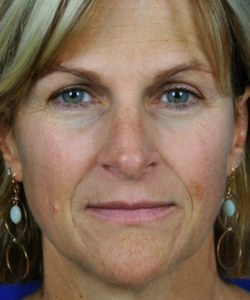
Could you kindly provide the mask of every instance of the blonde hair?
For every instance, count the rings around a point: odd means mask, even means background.
[[[97,0],[1,0],[0,8],[0,113],[7,115],[11,126],[15,120],[15,113],[18,109],[18,105],[36,76],[45,71],[56,59],[65,48],[71,36],[86,23],[91,14],[93,7]],[[223,89],[233,91],[236,109],[239,100],[250,80],[250,35],[249,28],[250,0],[190,0],[198,14],[197,19],[203,29],[202,36],[206,32],[209,43],[207,52],[214,66],[219,83]],[[237,171],[235,185],[235,191],[240,200],[239,204],[240,216],[238,224],[238,230],[242,243],[243,254],[242,259],[237,268],[231,271],[228,276],[237,277],[250,275],[250,259],[248,251],[250,244],[248,236],[250,232],[250,201],[248,185],[249,181],[249,157],[248,152],[250,140],[249,134],[242,164]],[[0,267],[0,282],[9,282],[18,281],[18,278],[13,278],[6,267],[5,252],[10,239],[4,225],[4,220],[8,218],[11,195],[11,188],[6,174],[4,161],[1,157],[0,162]],[[26,279],[42,279],[42,266],[41,233],[31,214],[28,224],[28,232],[22,240],[31,260],[30,274]],[[19,258],[17,251],[15,266],[20,275],[25,267]],[[217,241],[222,229],[216,223],[215,228],[215,240]],[[237,245],[232,244],[225,251],[235,251],[234,255],[237,255]],[[23,204],[28,208],[24,193],[21,189]],[[218,266],[219,274],[223,270]]]
[[[79,19],[81,19],[81,27],[90,15],[91,8],[94,2],[93,0],[19,0],[13,1],[5,0],[1,0],[0,7],[0,112],[8,115],[10,126],[13,124],[20,99],[24,97],[26,91],[34,78],[54,62],[60,54],[61,49],[64,49],[69,37],[79,25]],[[25,268],[25,263],[22,251],[16,251],[13,265],[16,269],[17,276],[13,277],[7,269],[5,258],[5,253],[7,246],[11,241],[5,227],[5,222],[8,218],[10,201],[12,196],[10,181],[6,173],[4,161],[1,156],[0,167],[0,268],[0,282],[12,282],[19,281],[18,274],[22,275]],[[29,212],[28,233],[21,239],[30,259],[30,272],[26,280],[31,279],[38,279],[42,277],[42,271],[41,234],[39,229],[31,214]],[[22,201],[28,212],[29,210],[23,190],[21,189],[22,197]]]
[[[210,0],[202,0],[197,2],[198,7],[205,22],[205,29],[208,33],[210,52],[213,56],[214,69],[222,87],[226,92],[231,90],[234,98],[235,112],[235,117],[238,117],[237,107],[246,88],[250,83],[250,24],[248,16],[250,12],[250,0],[230,0],[226,1]],[[247,139],[241,163],[236,172],[233,184],[233,189],[238,198],[239,218],[236,230],[238,233],[242,248],[242,257],[235,269],[225,271],[218,263],[218,271],[222,277],[244,277],[250,275],[250,257],[249,253],[250,245],[250,193],[249,184],[250,166],[249,161],[250,137],[248,129]],[[239,249],[238,240],[231,240],[224,250],[224,257],[225,265],[231,266],[233,262],[227,261],[233,257],[237,258],[239,255]],[[215,226],[215,246],[224,230],[221,226],[217,219]],[[250,106],[248,102],[248,112]]]

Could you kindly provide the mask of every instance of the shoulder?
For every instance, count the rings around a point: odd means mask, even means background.
[[[18,300],[32,293],[38,289],[39,289],[40,285],[40,282],[36,281],[33,281],[31,282],[19,284],[0,284],[0,293],[1,297],[0,299],[17,300]]]
[[[247,280],[230,280],[231,283],[228,283],[226,286],[228,287],[224,290],[226,295],[225,299],[240,300],[250,300],[250,292],[249,294],[250,288],[250,280],[246,279]]]
[[[241,289],[237,287],[238,290],[235,290],[235,298],[233,299],[237,300],[235,299],[239,300],[237,299],[242,300],[250,300],[250,293],[247,291],[243,289]]]
[[[248,279],[237,279],[231,280],[231,282],[240,287],[248,291],[250,291],[250,278]]]

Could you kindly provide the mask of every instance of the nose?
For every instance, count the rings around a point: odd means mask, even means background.
[[[105,171],[120,177],[132,180],[137,180],[149,173],[157,166],[157,157],[156,152],[153,146],[152,140],[150,137],[150,130],[147,130],[147,123],[143,114],[143,113],[138,110],[126,109],[121,112],[116,113],[110,126],[108,136],[105,142],[105,146],[102,151],[101,158],[101,164]]]

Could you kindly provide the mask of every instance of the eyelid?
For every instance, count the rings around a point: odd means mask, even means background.
[[[169,83],[171,84],[164,85],[162,88],[161,93],[164,93],[172,91],[183,91],[188,92],[196,97],[200,99],[204,99],[204,97],[200,91],[196,88],[187,84],[181,83]]]
[[[80,90],[84,91],[90,94],[91,96],[92,94],[91,90],[90,92],[90,87],[85,85],[73,85],[69,86],[63,87],[59,89],[50,96],[49,99],[52,100],[58,98],[62,93],[70,91],[79,89]]]
[[[157,115],[157,110],[160,114],[177,113],[181,115],[184,113],[195,111],[195,108],[201,107],[202,103],[205,98],[198,88],[194,87],[194,86],[187,83],[175,82],[168,82],[158,87],[159,88],[148,97],[148,103],[147,107],[152,108],[152,113]],[[168,98],[167,94],[173,92],[180,92],[182,91],[190,95],[186,101],[164,101],[163,96]]]

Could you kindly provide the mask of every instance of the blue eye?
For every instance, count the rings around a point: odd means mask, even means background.
[[[192,95],[191,92],[183,90],[184,89],[174,89],[176,90],[172,90],[165,92],[161,98],[161,99],[163,102],[167,102],[173,104],[178,104],[185,103],[189,100]]]
[[[87,91],[80,88],[69,88],[60,92],[55,95],[56,98],[62,98],[60,99],[67,103],[80,103],[84,102],[85,103],[90,102],[92,98],[90,94]]]

